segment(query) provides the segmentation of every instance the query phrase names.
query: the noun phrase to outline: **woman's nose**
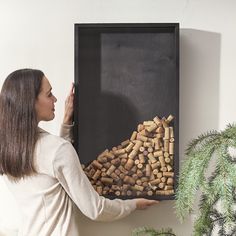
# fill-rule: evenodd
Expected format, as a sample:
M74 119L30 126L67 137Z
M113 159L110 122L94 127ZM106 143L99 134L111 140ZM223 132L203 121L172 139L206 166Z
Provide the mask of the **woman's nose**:
M57 102L57 98L53 95L54 101L55 104Z

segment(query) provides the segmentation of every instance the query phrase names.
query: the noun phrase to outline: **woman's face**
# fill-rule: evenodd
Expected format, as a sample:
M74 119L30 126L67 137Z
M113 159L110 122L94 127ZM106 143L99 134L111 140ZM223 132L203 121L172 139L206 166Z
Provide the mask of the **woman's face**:
M56 97L51 93L52 88L47 78L45 76L42 80L40 93L39 94L36 101L35 106L36 111L37 115L38 122L43 121L49 121L53 119L55 115L54 113L55 109L54 103L57 101Z

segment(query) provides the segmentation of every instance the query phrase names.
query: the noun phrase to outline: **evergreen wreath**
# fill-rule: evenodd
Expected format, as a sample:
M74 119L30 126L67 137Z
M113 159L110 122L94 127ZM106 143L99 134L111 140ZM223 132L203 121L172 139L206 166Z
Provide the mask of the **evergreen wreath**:
M171 228L164 229L158 230L155 229L150 227L140 227L135 229L134 229L132 233L132 236L145 236L143 235L148 236L176 236L176 233L175 235Z
M176 212L181 221L193 210L193 204L195 200L196 193L199 189L202 193L201 200L199 206L200 213L194 224L194 236L212 235L213 230L217 229L218 235L231 236L236 235L236 214L234 208L236 204L235 190L236 188L236 157L235 157L229 153L229 148L236 148L236 124L229 124L225 130L218 132L214 130L201 135L190 142L186 150L186 159L181 170L179 178L179 183L176 194ZM209 163L212 158L216 158L216 166L214 171L208 179L205 175Z

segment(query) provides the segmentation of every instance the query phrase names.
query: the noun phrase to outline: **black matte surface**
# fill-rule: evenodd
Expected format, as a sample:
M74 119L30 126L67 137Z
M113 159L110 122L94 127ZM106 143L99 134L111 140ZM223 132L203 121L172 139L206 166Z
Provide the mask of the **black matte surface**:
M175 158L178 158L179 89L178 34L178 24L172 24L133 24L128 27L124 24L120 25L113 24L103 25L84 25L79 24L75 26L75 72L76 94L76 107L75 122L76 126L75 135L75 147L79 153L80 159L82 163L87 164L91 161L97 158L98 154L107 148L110 149L114 146L118 145L123 141L129 138L139 123L145 120L151 120L157 115L160 117L171 114L175 116L174 126L175 132ZM178 163L176 162L176 171L178 171Z

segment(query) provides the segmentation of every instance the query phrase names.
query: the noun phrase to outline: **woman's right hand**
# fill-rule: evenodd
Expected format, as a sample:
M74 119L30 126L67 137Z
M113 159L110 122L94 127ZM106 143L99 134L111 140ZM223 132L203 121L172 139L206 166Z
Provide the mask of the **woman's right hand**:
M69 93L69 94L66 99L65 104L64 116L63 120L63 124L66 124L71 125L73 121L73 116L74 108L73 110L74 98L74 86L73 82Z
M155 205L159 203L159 201L155 200L150 200L143 198L140 198L136 199L136 209L141 210L143 210L153 205Z

